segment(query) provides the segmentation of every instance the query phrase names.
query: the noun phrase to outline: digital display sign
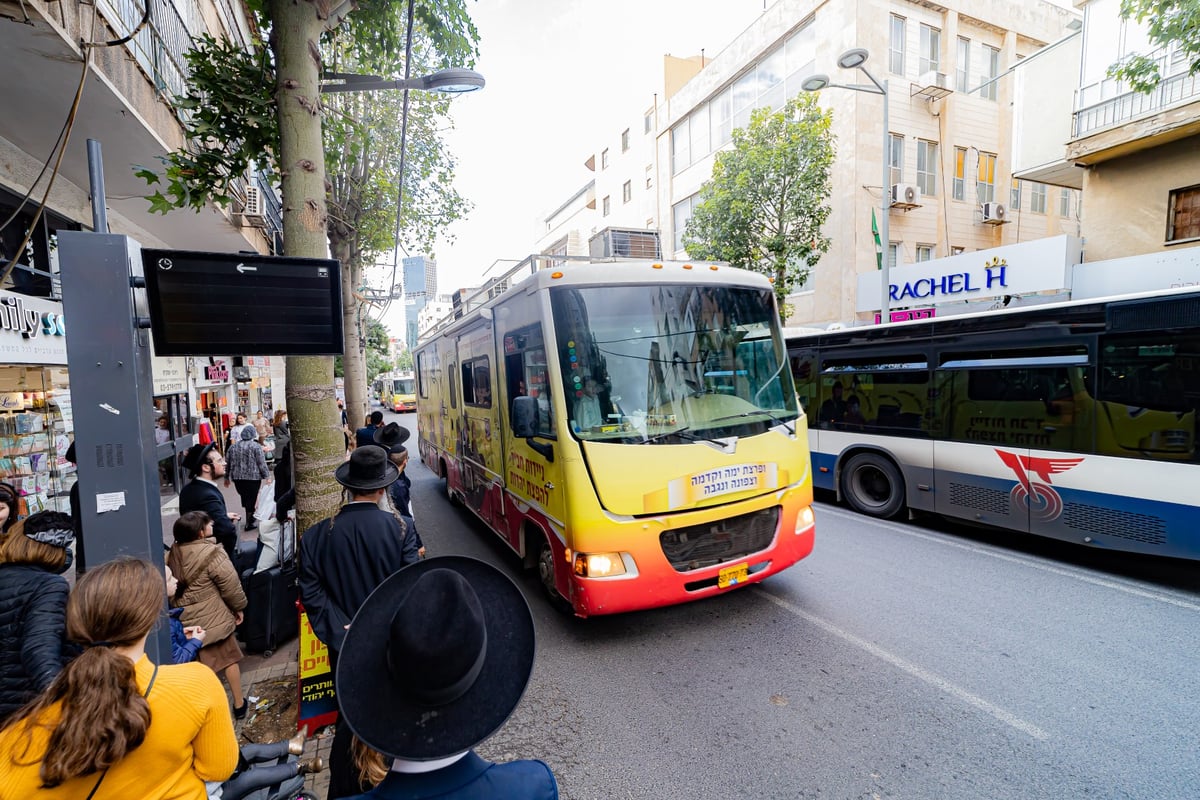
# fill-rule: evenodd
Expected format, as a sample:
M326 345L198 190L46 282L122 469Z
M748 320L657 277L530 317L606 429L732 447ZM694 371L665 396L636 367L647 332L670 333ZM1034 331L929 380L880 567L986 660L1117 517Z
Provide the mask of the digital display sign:
M142 258L155 352L158 356L209 355L215 353L234 353L240 355L342 355L343 349L341 270L338 260L221 253L142 249Z

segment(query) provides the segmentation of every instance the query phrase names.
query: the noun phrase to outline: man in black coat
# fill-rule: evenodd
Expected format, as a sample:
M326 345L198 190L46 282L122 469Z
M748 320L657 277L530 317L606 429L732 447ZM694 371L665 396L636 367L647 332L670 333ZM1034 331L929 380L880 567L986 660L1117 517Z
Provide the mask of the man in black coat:
M376 432L383 427L383 413L377 410L372 412L369 418L369 424L361 428L356 431L356 446L372 445L376 444L375 437Z
M183 464L191 473L192 479L179 493L179 510L181 515L191 511L204 511L212 518L214 536L232 560L238 539L236 524L242 515L227 511L224 495L216 482L226 476L225 461L219 452L214 451L214 444L194 444L186 453Z
M363 602L377 586L398 570L419 560L417 540L412 530L404 530L395 516L380 509L378 503L389 486L398 479L399 472L382 447L372 444L356 447L348 460L335 470L335 479L350 491L351 499L335 516L314 525L301 538L299 579L300 597L316 636L328 647L331 670L335 675L338 654L345 638L348 625ZM356 794L368 789L360 786L350 753L351 734L346 726L338 724L331 747L329 800Z

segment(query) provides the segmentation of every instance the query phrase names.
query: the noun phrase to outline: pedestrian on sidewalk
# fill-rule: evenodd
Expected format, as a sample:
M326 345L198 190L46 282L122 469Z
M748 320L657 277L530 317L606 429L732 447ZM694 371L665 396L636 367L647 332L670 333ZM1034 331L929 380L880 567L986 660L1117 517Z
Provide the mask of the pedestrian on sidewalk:
M427 559L388 578L362 605L348 629L335 679L340 712L339 729L347 725L356 737L358 765L363 774L389 769L379 785L358 797L375 800L448 800L493 797L509 800L554 800L559 794L551 768L537 759L496 764L483 759L472 749L497 731L515 710L529 682L535 651L535 632L531 612L521 592L506 575L485 562L457 555Z
M383 413L377 410L372 412L364 420L365 424L355 432L355 446L360 447L366 445L372 445L376 444L375 435L377 431L383 427Z
M425 558L426 549L416 525L411 503L411 480L405 472L408 461L408 453L403 444L410 436L410 431L392 421L376 432L375 439L378 444L388 450L389 459L399 470L399 478L388 489L387 503L391 511L399 515L406 528L411 528L417 542L419 558Z
M61 670L68 658L63 649L69 584L61 575L71 566L71 545L75 537L70 515L45 510L18 522L0 544L0 642L5 643L0 649L0 721L11 714L48 687Z
M310 527L301 538L299 582L301 599L315 634L328 648L331 669L335 670L346 629L361 604L374 589L396 571L419 560L415 536L404 531L397 517L380 509L377 504L399 474L381 447L372 444L355 448L347 461L336 469L334 477L349 493L350 499L335 516ZM336 800L365 790L356 778L351 756L349 732L339 723L330 751L330 786L327 800Z
M206 631L199 625L184 627L180 619L184 608L169 608L168 617L172 649L172 662L178 664L195 661L206 637ZM168 604L173 600L178 588L178 582L169 566L164 566L165 573Z
M237 743L222 687L210 670L198 664L154 665L145 654L145 641L161 618L164 573L146 560L121 557L86 571L71 594L67 607L67 632L71 640L81 643L84 649L34 701L22 709L0 733L0 797L57 800L136 798L143 800L205 800L205 780L226 780L237 764Z
M199 651L198 660L227 681L234 699L233 717L240 719L246 715L248 703L242 692L240 666L243 654L235 638L236 627L241 624L247 601L240 579L229 557L214 540L212 521L205 512L187 512L175 522L173 532L175 541L167 558L167 565L179 581L170 604L184 609L179 622L185 626L199 626L207 632L206 641Z
M271 472L267 465L264 450L257 440L257 435L252 425L247 425L241 429L241 438L229 449L226 458L228 464L225 485L228 489L231 481L235 485L244 509L244 530L250 531L258 527L254 514L260 489L264 481L269 484L273 481Z
M179 493L179 510L181 515L193 511L204 511L213 522L214 536L232 559L238 538L236 523L242 515L227 511L224 496L216 482L226 477L226 461L214 448L214 443L192 445L184 456L183 466L190 471L192 479Z

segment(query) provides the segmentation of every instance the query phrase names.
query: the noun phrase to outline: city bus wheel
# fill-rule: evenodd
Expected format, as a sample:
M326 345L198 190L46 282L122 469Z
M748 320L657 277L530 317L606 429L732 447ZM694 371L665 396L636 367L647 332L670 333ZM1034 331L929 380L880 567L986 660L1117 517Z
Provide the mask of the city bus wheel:
M444 460L440 462L440 469L443 480L443 488L445 495L450 503L454 505L458 503L458 498L451 486L449 472L446 462Z
M544 593L553 607L565 613L571 613L573 609L569 603L558 591L555 580L555 558L553 549L544 535L539 532L537 536L537 555L535 567L537 572L538 581Z
M890 459L875 453L859 453L848 460L841 472L841 492L850 506L857 512L881 518L890 518L899 514L903 507L905 494L903 478L899 470Z

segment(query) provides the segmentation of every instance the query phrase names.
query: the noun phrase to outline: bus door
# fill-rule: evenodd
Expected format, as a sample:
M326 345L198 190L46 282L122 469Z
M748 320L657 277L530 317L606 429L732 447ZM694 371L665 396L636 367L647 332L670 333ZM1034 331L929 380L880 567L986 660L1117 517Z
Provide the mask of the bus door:
M496 363L492 324L485 321L456 335L457 370L462 402L458 412L455 452L461 471L461 493L463 502L490 524L494 524L494 518L501 513L498 507L503 460L503 449L499 431L499 398L493 396L495 388Z
M935 445L937 512L1015 530L1055 535L1044 528L1057 523L1063 501L1053 487L1055 474L1066 471L1083 459L1070 457L1071 453L1088 451L1091 437L1091 410L1078 393L1078 379L1087 355L1024 355L1020 357L947 361L937 375L943 437Z
M521 544L520 527L527 519L549 538L562 528L565 514L563 467L565 455L558 441L554 385L550 376L546 345L536 297L523 295L513 298L505 304L499 336L502 360L503 389L506 399L503 421L506 446L505 484L516 507L507 522L510 543L520 552ZM528 439L512 435L512 399L519 396L534 397L537 407L536 436Z

